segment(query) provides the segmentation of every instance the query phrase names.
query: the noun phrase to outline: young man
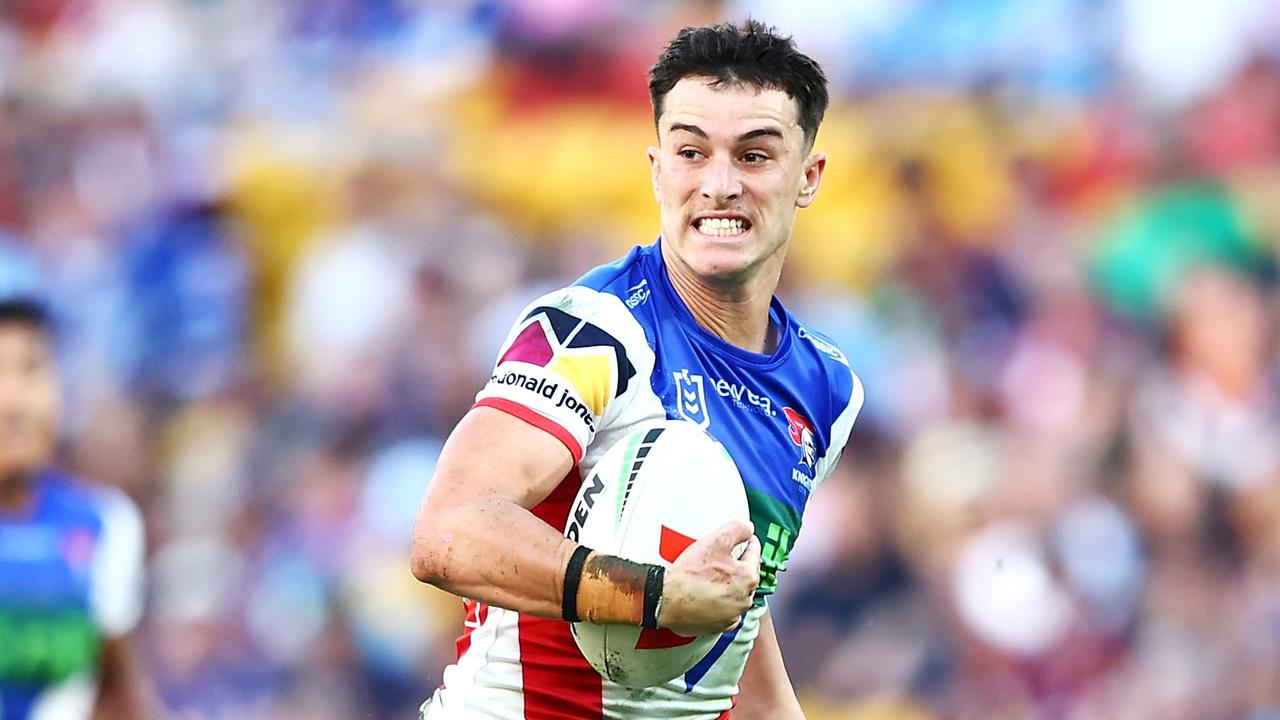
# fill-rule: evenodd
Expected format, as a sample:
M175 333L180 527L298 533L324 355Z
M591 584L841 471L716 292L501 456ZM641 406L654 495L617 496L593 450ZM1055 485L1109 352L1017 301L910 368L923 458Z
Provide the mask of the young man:
M4 720L68 720L148 718L128 637L140 617L144 536L140 516L134 505L119 491L92 486L49 468L55 449L60 395L46 315L39 304L11 299L0 303L0 717Z
M466 598L467 617L457 663L445 669L443 685L422 708L427 720L462 718L726 718L803 718L783 665L767 605L813 489L832 471L862 402L862 387L841 351L792 316L774 297L796 211L813 203L827 161L812 145L828 101L825 77L817 64L767 27L750 23L681 30L651 70L650 81L659 146L648 150L662 231L659 241L530 304L511 330L492 377L446 444L415 526L412 564L416 577ZM581 479L612 443L643 421L679 417L700 424L725 445L744 477L753 523L732 523L694 544L663 572L579 547L561 534ZM659 627L687 635L723 631L721 642L687 674L664 685L633 692L602 679L578 653L565 618ZM730 549L749 539L748 551L735 561ZM533 388L557 386L551 398Z

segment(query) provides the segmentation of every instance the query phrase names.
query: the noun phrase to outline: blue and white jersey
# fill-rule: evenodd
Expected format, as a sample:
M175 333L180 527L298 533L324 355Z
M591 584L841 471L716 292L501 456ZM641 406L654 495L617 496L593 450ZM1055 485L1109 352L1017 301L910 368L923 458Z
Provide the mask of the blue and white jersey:
M769 595L775 590L812 493L830 473L842 451L863 400L863 389L843 352L794 317L774 298L769 320L779 332L776 349L766 356L735 347L700 326L670 283L658 244L634 249L620 261L593 270L573 285L535 300L521 314L503 346L492 377L477 397L477 403L513 414L561 439L577 466L552 494L532 511L560 531L582 479L611 445L642 423L660 419L683 419L700 425L726 447L742 475L757 536L762 546L761 580L755 604L738 630L724 635L711 653L685 676L656 687L633 691L602 679L578 652L565 622L540 619L470 601L457 663L448 667L428 718L720 718L730 710Z
M131 501L117 490L90 485L51 470L34 478L31 506L20 512L0 512L0 720L78 720L91 717L103 639L127 634L137 624L141 611L144 537L140 515Z

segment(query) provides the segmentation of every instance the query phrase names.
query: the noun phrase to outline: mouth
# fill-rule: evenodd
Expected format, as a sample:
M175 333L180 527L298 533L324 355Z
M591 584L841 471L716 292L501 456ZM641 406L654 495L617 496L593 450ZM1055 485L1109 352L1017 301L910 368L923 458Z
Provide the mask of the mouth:
M750 231L752 225L750 220L743 215L733 214L718 215L708 215L695 218L691 225L698 233L708 237L729 238L741 236Z

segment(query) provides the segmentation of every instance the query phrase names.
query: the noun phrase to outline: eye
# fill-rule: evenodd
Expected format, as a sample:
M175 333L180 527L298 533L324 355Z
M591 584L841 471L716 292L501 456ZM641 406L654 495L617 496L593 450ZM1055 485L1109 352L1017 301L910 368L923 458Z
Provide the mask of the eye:
M687 160L696 160L700 155L699 151L689 148L678 151L678 153L681 157Z
M742 157L742 160L748 164L758 164L768 160L767 156L758 152L753 151L745 153Z

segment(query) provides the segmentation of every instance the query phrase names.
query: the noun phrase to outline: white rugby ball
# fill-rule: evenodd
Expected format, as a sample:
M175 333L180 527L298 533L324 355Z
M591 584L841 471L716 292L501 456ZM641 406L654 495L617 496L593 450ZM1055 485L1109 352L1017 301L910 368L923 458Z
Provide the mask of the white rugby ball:
M585 479L571 507L565 530L566 537L601 552L638 562L668 565L689 545L734 519L751 520L746 494L739 471L723 446L697 425L689 422L668 420L644 424L612 445ZM580 621L572 624L572 634L582 654L604 678L629 688L642 688L664 683L687 672L712 649L720 634L686 637L665 629L651 630L629 625L600 625ZM745 542L733 551L738 558L746 548Z

